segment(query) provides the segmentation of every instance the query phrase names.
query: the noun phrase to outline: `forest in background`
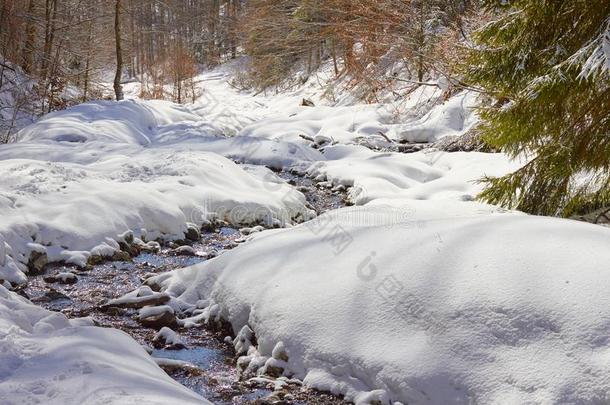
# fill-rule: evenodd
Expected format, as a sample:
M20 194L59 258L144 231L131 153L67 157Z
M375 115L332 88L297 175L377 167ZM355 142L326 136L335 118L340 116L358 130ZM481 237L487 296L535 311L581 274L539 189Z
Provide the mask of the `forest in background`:
M467 26L477 19L475 3L469 0L442 0L426 1L396 0L355 2L342 0L321 1L219 0L118 0L1 0L0 5L0 53L4 59L22 67L24 72L39 79L41 90L47 99L46 112L58 107L53 96L70 83L80 89L84 100L101 96L98 84L108 80L109 67L116 63L115 22L117 6L120 14L121 44L124 79L137 78L146 82L149 93L145 97L162 98L159 89L162 82L180 84L197 73L197 65L211 67L241 55L249 56L248 72L237 81L242 85L259 89L282 84L297 68L311 74L325 61L332 60L337 75L348 74L357 81L369 80L371 88L382 86L375 79L389 63L401 62L409 77L423 81L432 70L445 71L456 50L455 45L466 36Z

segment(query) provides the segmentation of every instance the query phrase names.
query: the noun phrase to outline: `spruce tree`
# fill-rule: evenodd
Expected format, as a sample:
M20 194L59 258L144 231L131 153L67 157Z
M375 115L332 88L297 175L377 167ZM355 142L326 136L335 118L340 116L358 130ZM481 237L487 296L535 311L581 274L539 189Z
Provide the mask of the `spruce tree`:
M525 156L527 164L515 172L500 178L485 178L486 188L480 197L484 201L541 215L569 215L610 205L610 0L483 0L485 7L499 17L474 34L474 45L467 64L470 81L491 93L498 101L493 107L481 109L482 131L485 141L514 157Z

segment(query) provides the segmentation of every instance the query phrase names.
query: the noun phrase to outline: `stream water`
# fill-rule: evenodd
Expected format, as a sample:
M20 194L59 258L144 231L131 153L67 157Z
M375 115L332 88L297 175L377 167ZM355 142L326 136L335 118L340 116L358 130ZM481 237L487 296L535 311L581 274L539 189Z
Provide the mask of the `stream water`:
M197 264L207 260L204 252L216 257L235 247L242 236L238 230L226 227L202 233L201 239L191 245L196 252L196 256L175 256L169 247L164 247L157 253L142 253L130 261L108 262L91 267L85 270L70 266L48 265L44 275L31 277L27 287L20 291L33 302L50 310L61 312L71 318L90 316L101 326L121 329L150 350L153 357L186 361L198 369L175 367L164 369L172 378L216 404L338 404L345 403L342 399L304 387L299 381L262 379L242 380L235 366L236 358L232 346L224 341L226 334L203 327L193 328L175 328L187 347L181 350L172 350L162 347L154 348L153 340L157 331L143 326L137 320L137 309L114 308L110 311L101 307L109 299L117 298L140 287L144 279L152 273L160 273ZM344 206L344 194L324 188L318 188L309 179L289 173L279 173L283 178L305 194L311 206L319 213ZM72 273L76 275L76 282L72 284L45 281L46 276L60 273Z

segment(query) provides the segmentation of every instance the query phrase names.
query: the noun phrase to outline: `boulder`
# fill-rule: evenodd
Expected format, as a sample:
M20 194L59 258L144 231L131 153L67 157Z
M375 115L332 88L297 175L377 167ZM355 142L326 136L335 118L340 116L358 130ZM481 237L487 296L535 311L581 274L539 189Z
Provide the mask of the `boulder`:
M159 330L165 327L175 327L177 324L177 319L172 308L168 306L159 306L157 307L146 307L141 309L138 316L138 320L143 326Z

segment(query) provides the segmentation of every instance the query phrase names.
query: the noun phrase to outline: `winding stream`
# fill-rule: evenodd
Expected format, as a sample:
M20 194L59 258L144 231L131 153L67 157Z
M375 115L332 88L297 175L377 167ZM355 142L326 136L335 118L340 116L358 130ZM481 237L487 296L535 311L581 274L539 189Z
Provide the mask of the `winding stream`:
M86 270L71 266L57 265L48 265L44 275L31 277L28 284L20 293L35 303L49 310L61 312L71 318L90 316L102 327L111 327L124 331L149 350L153 357L185 361L197 367L191 368L162 366L172 378L216 404L341 404L346 402L339 398L304 387L297 380L262 378L242 380L235 366L236 358L232 345L223 341L228 332L215 331L203 326L194 328L173 328L182 339L186 347L180 350L174 350L167 347L155 347L153 340L157 331L143 326L137 319L137 309L118 308L104 309L101 305L110 299L117 298L140 287L147 276L193 265L203 262L210 256L217 256L237 246L242 235L239 230L228 227L222 227L213 231L203 232L199 241L191 244L196 256L177 256L168 245L156 253L142 253L128 261L108 262L90 267ZM319 214L345 205L343 193L315 186L311 180L295 174L283 172L277 174L305 194L309 203ZM74 273L73 285L50 281L48 275Z

